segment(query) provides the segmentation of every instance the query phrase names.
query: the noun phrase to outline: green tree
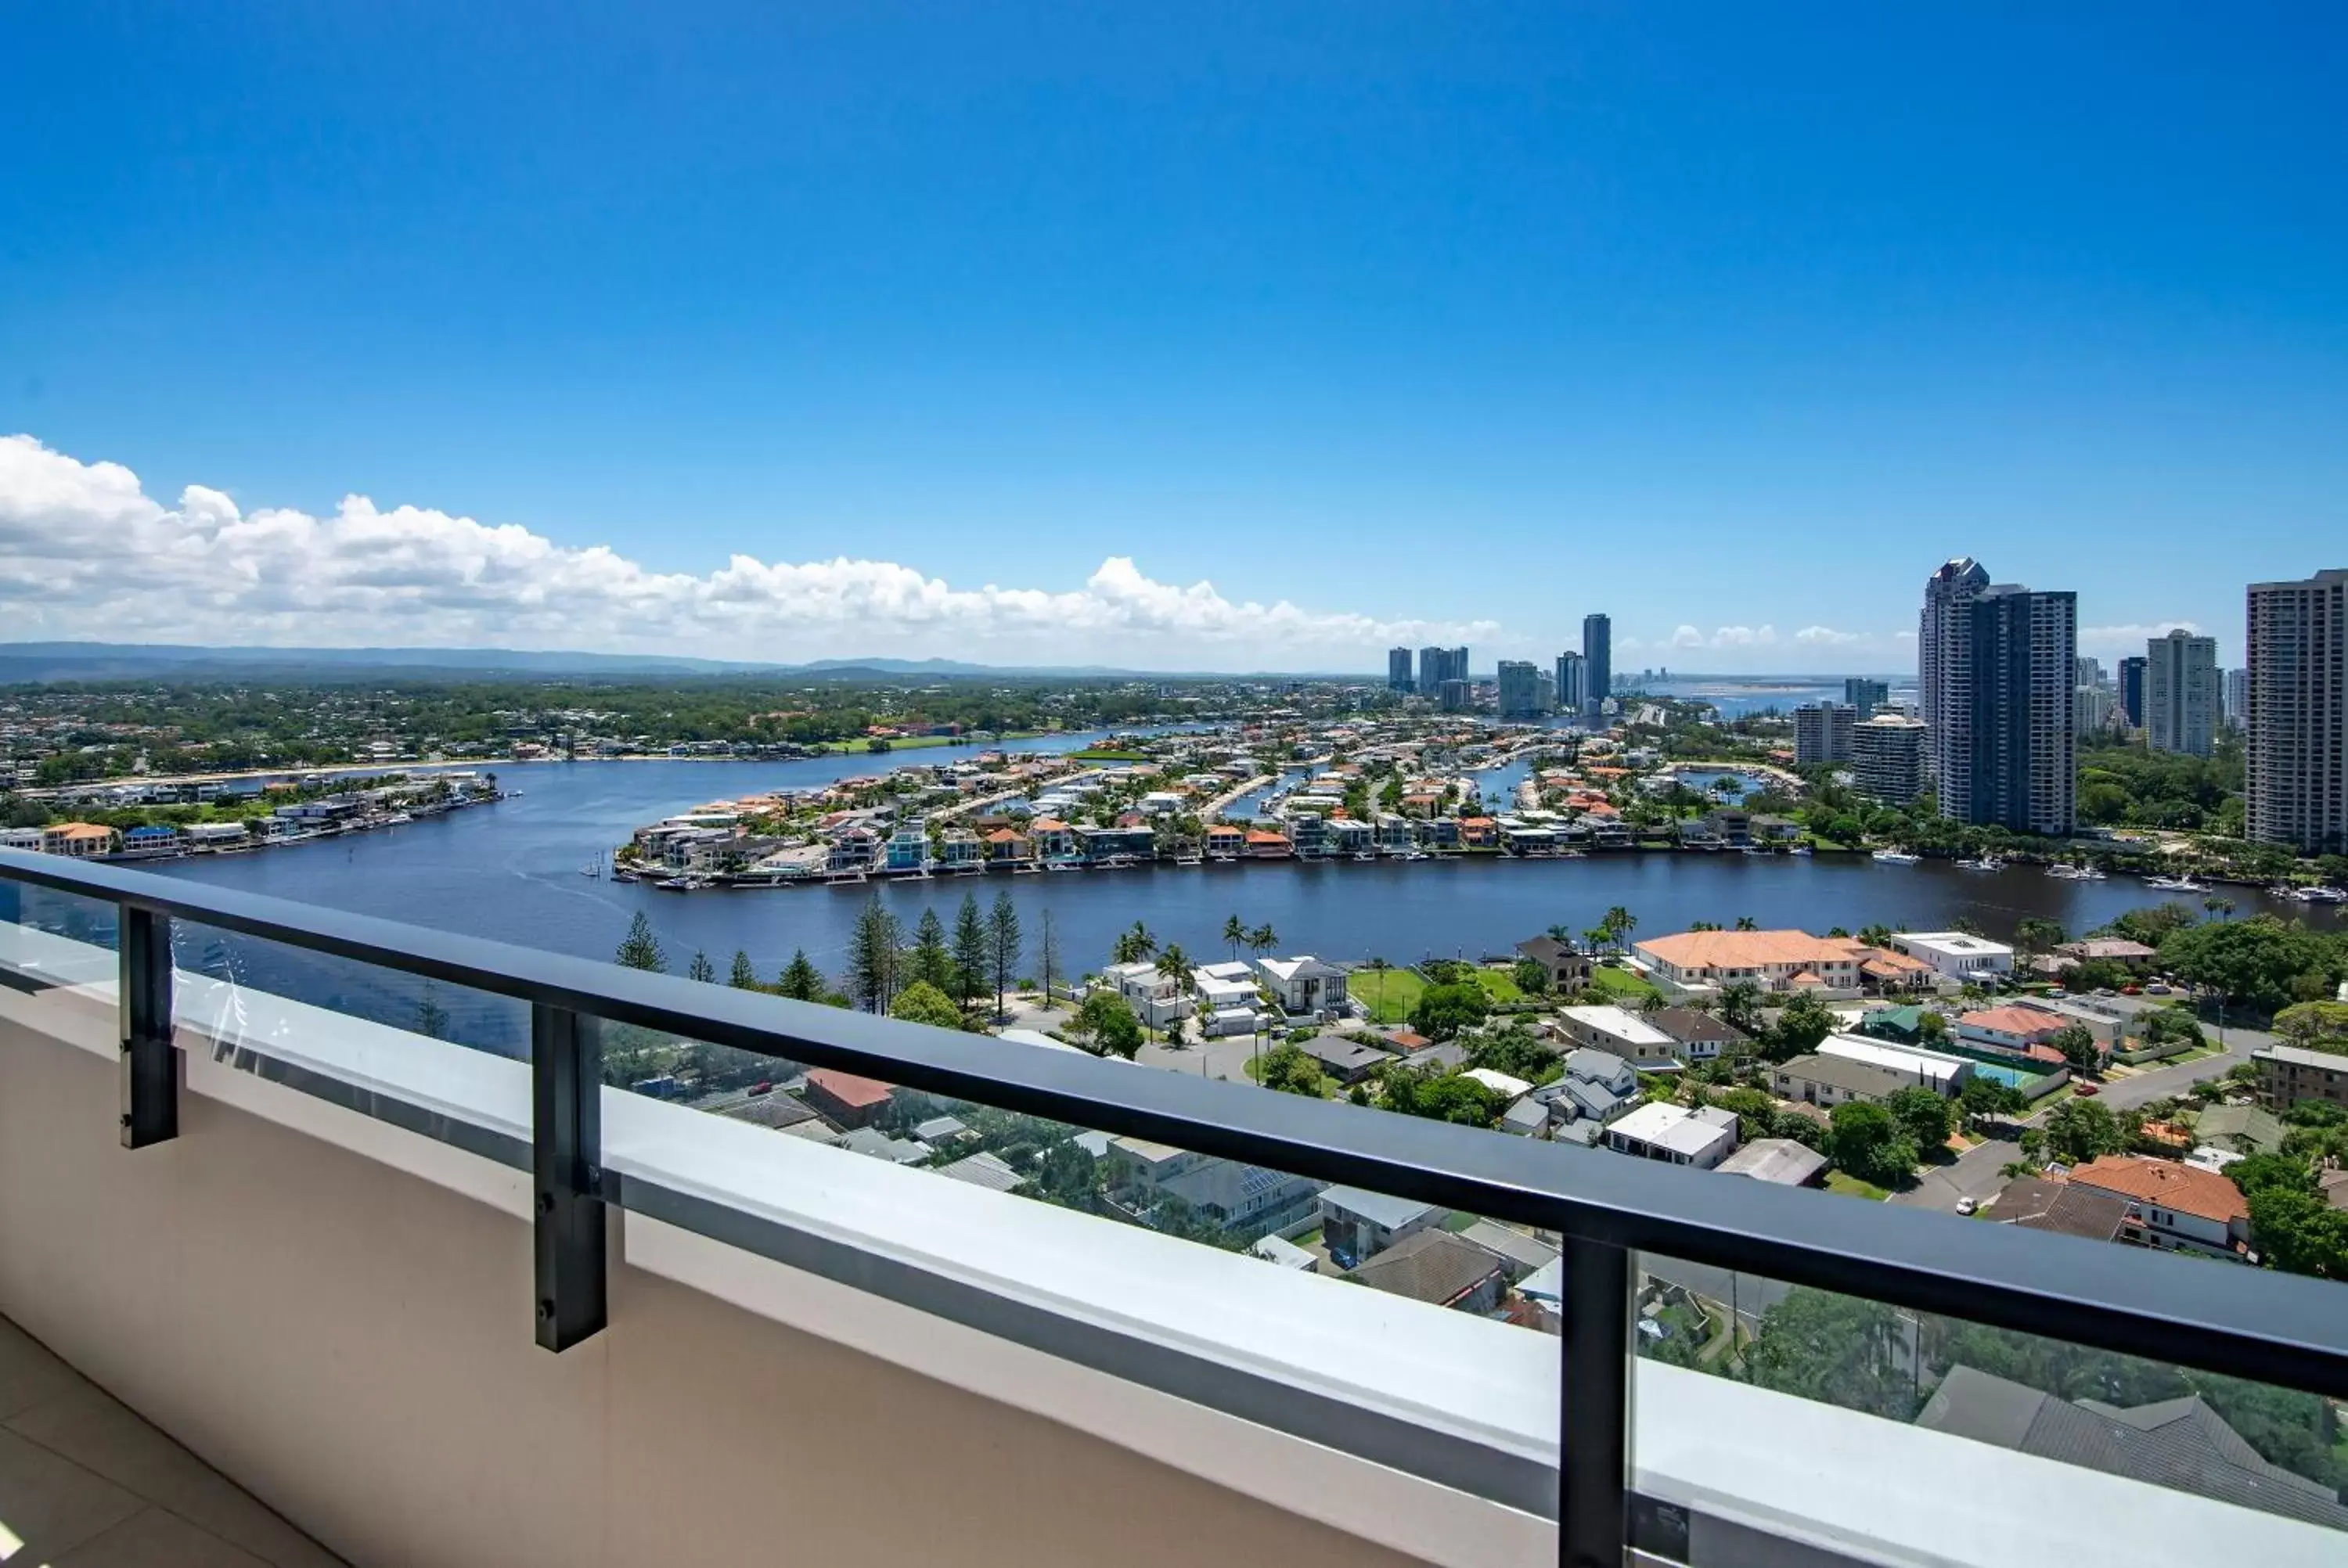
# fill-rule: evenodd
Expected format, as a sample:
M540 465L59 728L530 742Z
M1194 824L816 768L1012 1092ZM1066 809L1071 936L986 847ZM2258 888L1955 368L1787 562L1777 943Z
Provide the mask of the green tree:
M2331 1001L2306 1001L2281 1009L2273 1018L2274 1031L2298 1048L2348 1055L2348 1003Z
M1721 989L1715 1001L1715 1010L1721 1020L1748 1035L1757 1035L1761 1030L1759 999L1761 994L1758 986L1750 980L1735 980Z
M2075 1075L2088 1077L2097 1075L2102 1062L2102 1050L2093 1033L2083 1023L2066 1024L2049 1038L2048 1044L2060 1052Z
M1248 930L1237 914L1233 913L1228 917L1223 926L1221 935L1229 946L1232 960L1236 962L1238 948L1248 939Z
M1473 1126L1490 1127L1506 1107L1502 1098L1476 1080L1456 1072L1447 1072L1433 1064L1419 1068L1397 1062L1385 1070L1378 1102L1382 1108L1409 1115Z
M1041 913L1038 958L1044 1010L1049 1012L1054 1007L1054 985L1058 968L1058 949L1052 911L1047 907Z
M446 1039L450 1024L450 1014L438 1001L431 983L427 981L417 1003L414 1031L433 1039Z
M2067 931L2059 921L2037 917L2026 917L2016 922L2013 944L2018 956L2025 959L2050 953L2068 940Z
M1248 933L1247 945L1260 957L1275 949L1279 944L1279 938L1273 927L1268 922L1255 927Z
M1806 992L1797 994L1780 1011L1763 1039L1763 1054L1772 1062L1782 1062L1815 1050L1838 1026L1838 1019L1817 997Z
M1068 1026L1068 1032L1089 1043L1097 1054L1117 1055L1131 1061L1144 1041L1142 1027L1125 999L1112 991L1097 989L1087 993Z
M947 946L944 926L933 908L924 907L916 924L914 938L905 966L910 981L925 984L943 995L950 992L953 982L953 959Z
M988 947L996 997L996 1013L1002 1014L1004 997L1017 970L1023 948L1020 924L1014 903L1007 891L998 891L988 917Z
M728 983L733 989L760 989L755 969L746 950L738 948L732 960Z
M2102 1155L2126 1152L2132 1139L2112 1112L2095 1100L2074 1099L2058 1105L2045 1116L2042 1128L2041 1147L2046 1157L2069 1164L2085 1163Z
M1898 1186L1910 1176L1919 1158L1917 1144L1886 1107L1864 1102L1850 1102L1836 1107L1831 1113L1827 1153L1837 1166L1860 1180L1886 1187Z
M1878 1302L1797 1286L1765 1312L1745 1359L1746 1379L1761 1388L1903 1422L1911 1419L1919 1406L1909 1331L1890 1307Z
M1519 957L1511 968L1511 977L1520 991L1529 996L1544 995L1550 989L1550 977L1547 967L1530 957Z
M857 917L850 933L848 959L848 990L857 1006L865 1011L884 1012L897 988L900 938L900 922L874 897L869 897Z
M667 965L664 950L655 936L646 915L640 910L633 915L627 933L617 948L616 961L624 967L654 972L665 972Z
M1943 1148L1952 1131L1952 1107L1948 1100L1931 1087L1917 1085L1896 1091L1884 1102L1887 1110L1921 1152Z
M1325 1097L1325 1083L1318 1062L1298 1044L1282 1043L1263 1055L1261 1060L1260 1080L1264 1087L1279 1091L1317 1098Z
M1136 920L1130 928L1118 934L1113 942L1112 961L1119 965L1138 962L1149 957L1157 948L1157 940L1141 920Z
M949 992L965 1006L970 1006L985 988L990 949L986 923L974 894L966 893L956 915L952 946L953 968Z
M801 948L795 948L792 958L778 977L778 990L784 997L808 1001L820 1000L824 991L824 979Z
M693 980L714 984L717 978L714 964L705 951L697 948L693 955L688 966L687 978Z
M2299 927L2260 915L2245 920L2213 921L2174 931L2158 945L2161 967L2196 988L2271 1013L2294 1000L2294 984L2302 976L2313 975L2319 983L2337 983L2344 959L2337 948Z
M1993 1116L2008 1116L2020 1113L2025 1102L2019 1090L1989 1078L1977 1076L1969 1078L1961 1093L1959 1103L1968 1122L1974 1123Z
M1447 1040L1481 1022L1489 1009L1485 992L1479 985L1448 982L1430 986L1423 992L1409 1017L1411 1028L1433 1041Z
M915 979L898 993L890 1005L890 1016L898 1020L947 1029L959 1029L963 1019L962 1009L943 991L926 979Z

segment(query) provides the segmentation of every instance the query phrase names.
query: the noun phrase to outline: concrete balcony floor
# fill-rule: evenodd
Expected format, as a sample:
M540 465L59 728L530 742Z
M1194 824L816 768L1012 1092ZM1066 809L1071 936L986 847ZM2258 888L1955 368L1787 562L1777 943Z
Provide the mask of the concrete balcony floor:
M0 1318L0 1562L44 1568L341 1568L336 1558L76 1371L5 1318Z

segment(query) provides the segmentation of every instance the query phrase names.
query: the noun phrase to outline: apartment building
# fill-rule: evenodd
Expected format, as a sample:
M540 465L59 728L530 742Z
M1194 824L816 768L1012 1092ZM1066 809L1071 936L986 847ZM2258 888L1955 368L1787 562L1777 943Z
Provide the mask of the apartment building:
M2331 569L2304 580L2252 584L2247 590L2248 718L2246 812L2248 837L2257 841L2290 845L2309 852L2348 853L2348 569Z
M2221 695L2214 638L2194 635L2180 628L2148 641L2143 672L2142 726L2152 750L2196 755L2209 755L2218 725Z

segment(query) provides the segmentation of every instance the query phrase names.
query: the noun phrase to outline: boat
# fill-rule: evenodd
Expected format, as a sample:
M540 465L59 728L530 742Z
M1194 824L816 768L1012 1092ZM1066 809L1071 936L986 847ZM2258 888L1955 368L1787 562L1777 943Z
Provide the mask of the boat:
M2155 876L2147 878L2146 884L2148 887L2170 891L2192 893L2205 893L2209 890L2207 886L2194 881L2190 876Z
M2048 876L2060 879L2072 880L2105 880L2106 874L2100 870L2085 865L2076 865L2057 862L2049 865L2046 869Z
M1809 856L1814 853L1808 845L1802 844L1793 845L1787 848L1786 854L1796 856Z
M1910 866L1920 864L1921 857L1914 854L1891 848L1875 850L1871 857L1876 862L1891 865Z
M1376 858L1375 853L1368 851L1357 851L1351 856L1355 862L1372 862Z
M2326 884L2295 889L2293 897L2302 901L2330 904L2348 903L2348 892Z
M1077 862L1064 860L1054 860L1046 863L1044 868L1047 871L1056 873L1073 872L1082 869Z
M687 878L681 876L672 876L659 879L654 885L657 889L675 891L691 891L695 885Z
M1960 858L1955 863L1958 868L1973 871L1987 872L1999 872L2005 869L2005 862L1994 856L1983 856L1977 858Z

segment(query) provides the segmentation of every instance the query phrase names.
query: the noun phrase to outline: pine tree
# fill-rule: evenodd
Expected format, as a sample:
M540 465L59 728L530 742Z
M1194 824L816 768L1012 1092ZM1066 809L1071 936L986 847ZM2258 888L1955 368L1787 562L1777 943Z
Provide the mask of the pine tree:
M1019 922L1014 904L1006 889L998 893L992 907L988 922L988 935L998 1016L1003 1012L1004 999L1021 956L1021 938Z
M970 1005L984 987L989 968L990 945L986 923L974 895L967 892L957 914L953 942L953 974L951 992L964 1007Z
M1057 949L1051 911L1047 908L1042 913L1039 948L1039 966L1045 1009L1048 1011L1052 1005L1054 979L1057 966Z
M717 978L715 967L705 951L696 948L688 965L687 978L701 982L715 983Z
M756 973L746 950L738 948L732 961L729 983L735 989L755 989L759 988Z
M851 932L849 958L849 992L859 1007L868 1011L885 1012L896 989L899 955L900 922L879 903L878 896L869 898Z
M942 994L951 994L953 964L946 944L944 927L934 909L925 907L918 920L908 968L911 979L929 985Z
M801 948L798 948L779 977L778 989L781 995L804 1001L817 1001L824 991L824 978Z
M633 916L627 934L618 948L616 961L624 967L655 972L666 972L667 962L664 951L654 932L648 918L640 909Z

